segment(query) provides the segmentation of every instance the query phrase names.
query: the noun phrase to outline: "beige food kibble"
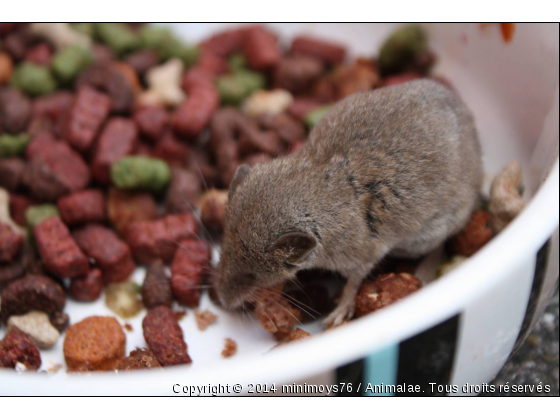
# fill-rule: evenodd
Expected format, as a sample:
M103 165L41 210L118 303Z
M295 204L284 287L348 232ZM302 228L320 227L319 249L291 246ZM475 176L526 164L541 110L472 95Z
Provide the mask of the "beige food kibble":
M167 61L166 63L149 70L146 76L146 80L149 88L139 96L139 102L143 105L158 105L172 107L178 106L185 98L185 94L180 87L184 64L180 59L175 58Z
M500 232L521 212L524 207L524 203L520 191L522 187L522 172L520 163L517 161L512 161L496 176L491 186L489 210L493 217L493 222L496 232Z
M443 277L445 275L457 268L469 258L461 255L455 255L451 259L440 265L437 271L437 278Z
M49 349L58 341L60 334L58 330L54 328L50 322L47 314L37 311L32 311L24 315L16 315L9 317L7 325L8 331L15 329L20 331L25 334L41 349Z
M9 196L8 192L4 189L0 188L0 222L4 223L8 225L16 232L22 234L25 238L27 230L23 228L14 222L11 217L9 209Z
M277 115L282 113L289 108L293 101L293 97L291 93L282 89L277 89L269 91L260 90L255 92L244 101L241 108L244 113L251 117L258 117L262 115Z
M69 23L46 23L32 23L29 27L30 31L35 34L43 37L50 41L57 49L62 49L69 46L79 46L85 48L89 48L91 45L91 38L85 34L74 30Z

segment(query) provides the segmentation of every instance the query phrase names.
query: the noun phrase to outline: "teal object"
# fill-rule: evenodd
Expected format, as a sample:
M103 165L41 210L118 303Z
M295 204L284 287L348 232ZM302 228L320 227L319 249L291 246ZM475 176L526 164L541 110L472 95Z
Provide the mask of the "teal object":
M380 350L366 357L365 362L363 391L366 396L393 396L392 392L377 393L366 389L369 383L373 388L376 385L382 385L384 386L397 384L397 379L399 352L399 343Z

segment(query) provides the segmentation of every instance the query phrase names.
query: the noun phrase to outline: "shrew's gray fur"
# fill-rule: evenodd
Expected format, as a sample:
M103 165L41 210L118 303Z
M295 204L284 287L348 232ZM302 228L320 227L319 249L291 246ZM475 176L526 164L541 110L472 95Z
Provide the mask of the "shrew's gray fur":
M426 254L464 226L477 202L483 175L480 147L472 115L455 92L434 81L420 80L351 96L333 106L312 131L308 143L301 151L251 168L241 166L230 189L230 200L227 207L217 292L225 305L232 308L239 305L261 287L269 287L292 278L299 269L323 268L340 272L349 279L340 302L326 322L338 323L353 312L354 296L362 280L386 254L415 257Z

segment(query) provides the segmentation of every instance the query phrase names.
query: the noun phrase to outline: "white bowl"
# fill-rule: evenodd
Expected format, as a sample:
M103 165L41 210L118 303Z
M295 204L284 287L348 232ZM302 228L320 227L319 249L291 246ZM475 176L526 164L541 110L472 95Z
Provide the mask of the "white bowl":
M222 314L218 324L201 333L196 329L192 312L181 322L194 364L190 366L122 374L104 373L68 376L63 370L53 375L22 374L6 371L0 372L0 394L45 394L118 395L129 394L178 395L190 389L182 386L240 384L246 393L252 384L276 384L280 394L282 385L302 381L325 384L353 381L354 391L358 384L411 384L418 385L428 394L433 393L430 382L440 385L456 385L459 393L477 393L479 388L463 389L464 384L479 385L490 381L501 368L514 348L522 342L546 306L558 282L559 165L558 161L559 111L559 24L518 24L512 43L505 44L496 25L482 30L478 24L433 24L426 27L440 59L435 72L448 78L474 112L484 151L484 162L489 181L509 160L518 159L522 164L528 205L521 215L490 243L461 267L409 297L384 310L309 340L267 352L274 343L268 334L245 319L239 319ZM270 24L286 43L296 34L307 33L346 43L352 54L376 54L383 39L396 26L389 24L299 24ZM175 30L189 40L197 40L226 26L221 24L173 24ZM111 314L101 300L93 304L68 303L67 309L74 323L91 314ZM141 331L142 315L130 322L135 330L128 335L127 351L144 344ZM233 337L239 344L239 354L224 361L220 355L224 337ZM62 339L55 348L43 353L44 367L62 360ZM206 298L201 305L219 313ZM143 272L137 271L135 279L141 281ZM304 328L315 331L318 326L311 325ZM450 392L440 387L439 393Z

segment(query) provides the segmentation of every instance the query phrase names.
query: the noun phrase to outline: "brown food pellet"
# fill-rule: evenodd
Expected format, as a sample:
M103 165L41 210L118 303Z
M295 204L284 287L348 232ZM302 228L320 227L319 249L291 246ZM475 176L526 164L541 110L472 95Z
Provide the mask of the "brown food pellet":
M299 328L294 328L296 329L291 330L289 334L279 343L275 346L275 348L291 342L303 340L312 337L312 334L309 333Z
M221 353L223 357L227 358L231 357L236 354L237 350L237 344L234 340L230 338L226 338L225 341L224 348Z
M176 250L180 241L197 237L198 233L198 229L197 224L192 212L175 215L170 215L154 220L136 222L129 225L125 233L125 237L137 261L143 264L148 263L157 259L161 259L166 263L172 260Z
M13 72L13 61L11 57L6 53L0 50L0 86L8 83L12 76Z
M208 327L216 322L218 318L215 314L208 310L203 310L205 311L196 311L195 314L195 318L197 326L200 331L205 331Z
M52 325L61 333L65 331L68 326L70 321L69 317L66 313L60 312L55 312L57 313L50 314L49 319Z
M133 332L133 327L129 323L125 323L124 327L127 332Z
M275 35L270 32L261 26L255 26L248 29L245 33L243 44L243 51L249 67L258 71L265 71L274 67L279 63L282 58L282 55Z
M77 324L70 325L66 333L63 347L65 360L69 371L103 371L116 369L125 355L126 336L119 322L114 317L107 317L94 316L86 318Z
M53 201L65 194L81 190L89 184L91 177L90 169L79 154L73 150L64 142L52 140L47 137L41 137L31 142L26 151L29 161L23 181L35 197L40 200Z
M74 147L81 151L86 151L92 144L97 134L103 123L109 114L111 106L111 101L108 96L87 86L78 89L74 102L69 111L63 137L67 141Z
M30 99L16 89L0 87L0 127L6 132L14 134L18 134L25 131L30 120L32 107Z
M64 308L66 300L64 291L60 285L49 278L44 276L34 275L28 275L9 284L3 291L1 297L0 318L5 324L10 316L24 314L32 310L36 310L50 314L61 312Z
M29 370L35 371L39 369L42 363L39 350L35 344L23 333L16 329L12 329L0 342L0 368L15 368L17 363L21 363Z
M335 43L325 41L305 36L296 37L292 42L290 52L295 55L306 55L314 57L329 65L335 65L340 64L344 61L346 54L346 49L342 46Z
M34 63L39 65L48 67L51 63L53 53L50 47L47 43L40 43L32 47L27 50L25 56L25 61Z
M102 271L104 282L109 283L125 281L134 270L135 266L129 246L124 242L110 229L98 224L89 224L84 227L74 231L73 236L76 242L89 258L92 258Z
M58 277L63 278L67 277L70 278L79 277L85 275L89 268L89 263L86 257L75 242L67 228L58 216L54 216L38 224L34 229L34 237L41 257L46 268L52 273Z
M137 74L142 75L148 71L149 69L158 65L160 61L159 56L156 51L150 50L142 50L126 56L124 60L129 66L135 70Z
M168 130L157 142L151 153L152 156L159 158L167 162L171 167L182 166L187 159L190 153L189 147L182 141L178 140L172 130Z
M126 156L133 154L136 149L138 142L138 130L134 121L125 118L117 117L113 117L108 121L100 135L97 144L95 153L92 164L92 173L96 181L103 184L108 184L110 181L110 171L111 165Z
M92 302L98 299L104 287L104 284L101 271L95 268L89 271L86 276L74 279L70 282L69 292L70 296L75 300L83 302Z
M161 365L158 361L155 355L149 349L141 348L137 348L131 352L130 355L123 359L118 366L117 370L129 371L130 370L148 369L161 368Z
M22 235L15 231L7 224L0 222L0 263L4 263L13 261L20 253L23 247L24 243L24 239Z
M169 117L165 109L160 107L152 106L150 107L143 107L138 109L134 114L134 120L141 134L153 140L159 139L165 132L169 119Z
M192 172L178 167L172 167L171 172L172 178L167 191L165 204L168 213L181 213L193 211L202 188L199 177Z
M105 201L104 196L102 191L98 189L91 189L77 192L61 197L57 202L57 206L61 216L65 223L69 225L75 225L94 222L103 222L106 218Z
M210 189L199 199L200 211L200 218L202 223L207 230L212 233L221 233L223 230L223 226L225 214L225 210L228 199L228 190L222 190Z
M303 318L300 310L294 307L285 299L281 296L281 286L274 289L266 290L261 291L254 301L255 305L254 314L264 328L275 336L278 341L282 340L288 336L295 325L299 324Z
M22 183L23 177L26 169L26 165L25 161L19 158L8 158L6 159L0 159L0 187L4 188L10 191L15 191L19 188Z
M201 287L208 273L211 257L211 247L209 243L198 240L185 240L181 241L171 264L171 284L174 297L180 304L192 307L197 307L201 296Z
M403 298L420 289L422 285L421 281L413 275L406 273L391 273L379 276L374 280L367 280L363 282L355 298L356 306L356 316L360 317L385 307Z
M147 266L145 279L142 285L142 299L145 307L149 309L158 306L166 306L170 307L173 301L173 298L170 279L167 276L165 272L163 263L160 259Z
M107 200L107 215L112 225L122 234L131 223L155 219L159 214L156 202L151 194L147 193L138 193L121 190L114 188L110 188Z
M449 247L452 252L453 253L469 257L473 255L491 240L494 235L494 230L492 226L492 215L484 210L477 210L472 214L471 218L465 227L455 236L449 241Z
M188 349L183 337L183 333L171 309L165 306L159 306L149 310L142 324L144 337L150 349L155 355L157 359L162 366L167 366L192 363L192 361L188 354Z
M290 56L282 58L275 70L274 75L274 82L275 86L285 89L293 93L301 93L309 89L309 87L320 78L324 70L324 66L320 59L309 56Z

